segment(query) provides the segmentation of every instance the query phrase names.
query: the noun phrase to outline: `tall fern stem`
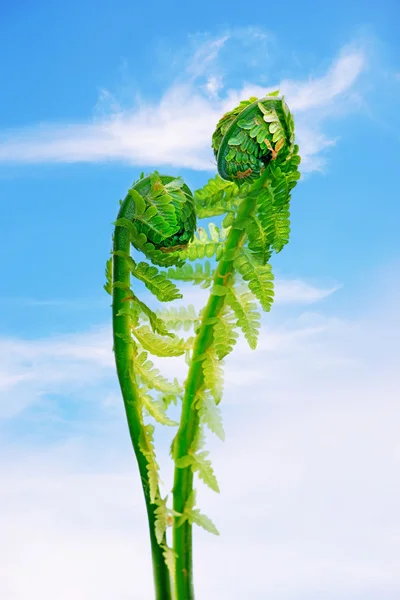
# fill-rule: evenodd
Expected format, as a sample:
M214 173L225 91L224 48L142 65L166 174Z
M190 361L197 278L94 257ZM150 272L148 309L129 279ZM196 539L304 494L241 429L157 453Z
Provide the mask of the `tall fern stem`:
M114 234L113 248L114 252L113 263L113 282L122 284L126 289L113 285L112 297L113 342L116 366L119 382L123 398L129 431L137 461L143 489L148 519L152 558L156 600L172 600L170 575L163 556L162 547L158 544L155 533L155 513L156 505L151 503L148 470L148 461L139 447L139 441L144 424L141 412L137 386L133 370L134 359L133 346L129 341L131 333L129 317L125 314L118 314L126 303L127 291L130 287L130 273L127 261L120 255L114 254L117 252L130 253L130 239L129 232L125 227L116 226ZM134 212L134 203L131 197L127 196L121 206L118 218L132 219Z
M203 314L202 320L196 337L191 364L186 382L180 423L175 444L175 460L187 455L194 440L199 423L199 418L192 405L197 393L201 386L203 381L202 358L211 346L213 339L213 325L208 322L218 316L224 307L225 297L219 286L228 287L233 274L233 264L234 258L245 238L244 222L255 209L255 199L247 198L241 202L236 219L232 226L227 239L223 255L216 269L214 279L214 285L218 287L218 293L211 293ZM192 542L192 526L188 520L179 525L179 519L175 518L173 534L174 538L174 550L177 556L176 561L175 586L176 600L194 600ZM183 513L185 505L193 489L193 474L190 467L175 469L174 488L174 510L178 513Z

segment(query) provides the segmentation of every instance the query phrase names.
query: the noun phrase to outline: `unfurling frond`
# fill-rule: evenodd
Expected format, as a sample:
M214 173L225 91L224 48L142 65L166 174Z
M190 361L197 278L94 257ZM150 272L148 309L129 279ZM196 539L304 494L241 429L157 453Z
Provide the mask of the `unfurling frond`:
M202 362L202 368L204 380L204 389L210 391L215 400L216 404L220 403L222 397L223 387L223 371L222 366L212 346L205 355L198 357Z
M196 263L193 267L190 263L176 268L170 268L168 271L168 277L173 280L188 282L191 282L195 284L200 284L202 288L208 287L211 283L213 274L211 269L211 265L209 261L205 261L204 263Z
M198 218L206 218L220 215L232 211L236 210L237 206L235 200L237 200L238 187L234 183L224 180L217 174L214 178L210 179L205 186L194 193L196 209Z
M162 336L174 337L168 330L165 323L143 302L136 297L132 290L129 290L124 306L118 312L117 316L126 315L130 317L132 329L138 325L139 321L139 317L142 312L148 319L153 332Z
M148 359L148 353L143 351L139 355L135 357L135 369L142 382L150 389L154 389L167 395L172 394L179 394L183 391L176 378L173 383L169 381L164 377L163 377L152 361Z
M213 223L209 223L208 228L208 232L203 228L198 228L193 240L186 249L181 251L180 256L181 259L195 260L199 259L208 258L215 256L218 261L221 257L224 249L224 243L228 233L227 229L219 228Z
M250 252L248 248L242 248L239 256L235 261L234 265L237 270L242 276L243 280L247 282L250 290L259 301L264 311L269 311L272 305L274 296L273 281L273 276L270 264L264 265L257 262L255 255Z
M199 509L195 509L194 507L196 503L196 495L194 489L190 495L185 504L184 510L182 515L178 521L177 526L178 527L183 524L187 520L191 524L195 523L211 533L215 535L220 535L216 527L212 521L205 515L200 512Z
M200 479L212 490L218 493L220 492L218 484L211 462L208 458L209 453L206 451L205 451L194 454L189 454L180 458L176 462L176 468L186 468L190 466L193 473L198 473Z
M201 388L197 393L192 407L197 410L200 418L200 422L207 426L209 429L223 441L225 438L225 434L222 422L221 412L217 405L215 400L209 391L203 388Z
M142 326L137 328L133 329L133 333L143 348L155 356L164 357L171 357L183 355L186 348L186 344L185 340L175 337L163 337L153 333L147 326Z
M213 330L213 341L216 354L219 360L221 360L231 353L238 338L238 335L236 331L236 324L235 315L226 304L218 316L215 319ZM228 290L230 288L224 288Z
M139 397L144 409L148 412L148 414L161 424L169 426L177 426L178 423L170 419L166 414L165 409L165 405L159 400L155 400L150 394L145 391L145 388L139 388Z
M193 305L189 305L186 307L182 306L178 308L173 307L157 312L158 316L163 320L167 327L175 331L183 330L188 331L192 328L197 326L199 318Z
M227 297L227 302L233 310L237 319L237 324L241 329L251 349L256 349L260 326L260 314L257 308L257 304L254 302L255 298L251 292L240 293L235 287L230 287Z
M158 496L159 476L159 468L156 459L154 444L154 426L150 424L142 426L139 439L139 447L142 453L145 457L147 461L147 466L150 500L153 504Z
M164 272L160 272L156 267L145 262L140 262L132 272L135 277L143 282L150 291L162 302L167 302L182 298L182 295L176 285L169 281L166 274Z
M106 278L106 282L103 287L108 294L112 295L112 259L111 257L107 260L106 265L105 272Z

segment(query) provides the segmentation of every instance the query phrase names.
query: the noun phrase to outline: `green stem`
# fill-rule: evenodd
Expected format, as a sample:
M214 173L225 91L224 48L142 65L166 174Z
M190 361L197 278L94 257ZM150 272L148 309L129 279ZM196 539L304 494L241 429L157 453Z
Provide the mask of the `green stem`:
M151 504L149 483L147 467L148 463L147 459L140 450L139 443L140 436L143 426L142 414L137 387L132 368L134 364L134 347L128 340L131 334L130 327L130 320L128 315L117 315L120 310L125 304L124 300L127 296L127 291L114 286L113 291L112 313L113 321L113 337L114 349L117 372L124 403L130 435L138 464L146 505L149 526L156 600L172 600L170 577L162 552L155 535L155 513L156 505ZM130 287L130 272L125 257L113 255L113 282L121 282L128 290ZM130 254L130 244L129 231L123 227L115 226L113 250ZM118 218L132 219L134 212L134 205L132 199L128 196L123 202L119 212Z
M224 306L225 296L211 293L203 315L202 321L196 338L183 401L181 418L175 445L175 459L186 456L194 439L199 422L197 411L191 407L195 397L203 382L202 361L198 358L210 349L213 339L213 325L209 325L209 319L217 317ZM173 530L173 540L174 550L177 555L176 561L175 584L176 600L194 600L192 546L192 526L187 520L177 528L176 524L179 518L176 518ZM223 255L217 266L214 278L214 284L228 286L232 278L234 252L244 242L245 234L243 222L255 208L255 200L247 198L241 202L236 219L232 226L227 239ZM179 513L183 513L185 504L193 489L193 474L190 467L175 469L174 488L174 510Z

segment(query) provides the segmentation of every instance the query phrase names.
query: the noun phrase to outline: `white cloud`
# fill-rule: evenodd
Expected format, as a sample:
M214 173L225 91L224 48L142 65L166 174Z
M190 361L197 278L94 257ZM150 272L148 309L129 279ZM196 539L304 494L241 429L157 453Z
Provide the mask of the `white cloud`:
M319 170L323 162L320 153L335 142L323 134L324 121L337 114L338 103L345 107L342 112L349 112L352 108L351 95L364 68L366 60L362 49L345 48L325 74L302 81L283 81L267 88L254 84L238 85L236 89L226 88L224 95L219 97L224 77L235 64L234 57L245 51L247 43L266 45L265 37L253 30L245 30L236 35L227 35L203 42L195 51L186 69L186 77L172 83L159 102L151 103L135 98L134 107L123 109L112 95L103 90L101 103L96 107L96 118L86 123L56 124L43 124L0 134L0 163L95 162L114 160L147 167L166 166L212 171L216 168L210 145L211 136L218 120L225 111L231 109L241 100L252 95L262 96L272 88L280 87L296 116L299 145L301 149L303 171ZM217 68L214 64L222 48L228 48L229 63ZM260 62L260 71L256 77L260 79L264 67Z
M237 349L227 367L228 388L222 407L228 437L224 444L210 440L211 454L221 487L220 497L199 487L199 506L214 519L221 532L219 539L195 529L195 584L199 600L240 600L246 597L259 600L269 597L279 600L337 600L394 600L400 593L398 557L400 551L399 482L400 450L398 431L400 384L398 373L399 353L399 322L395 318L400 290L380 287L381 304L368 309L359 302L357 320L347 320L310 313L268 326L264 331L258 352ZM8 600L23 600L27 597L97 600L138 598L151 600L153 594L145 517L141 492L122 411L117 431L111 426L100 434L88 423L85 437L46 449L10 448L1 460L0 527L2 533L0 595ZM67 355L81 360L93 347L85 341L83 350L68 349ZM167 459L160 460L164 480Z

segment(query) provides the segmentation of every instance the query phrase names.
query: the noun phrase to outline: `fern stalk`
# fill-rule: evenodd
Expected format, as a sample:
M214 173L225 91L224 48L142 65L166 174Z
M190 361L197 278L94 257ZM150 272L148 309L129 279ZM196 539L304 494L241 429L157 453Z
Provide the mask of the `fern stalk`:
M132 343L128 341L130 337L130 320L127 314L118 314L126 304L127 290L114 285L112 295L113 342L117 373L124 403L130 436L138 464L145 501L148 519L156 600L172 600L170 575L163 556L162 547L158 544L155 533L156 510L157 506L151 503L149 477L148 472L149 462L140 449L139 442L143 428L143 422L138 391L133 371L134 355ZM130 289L130 272L126 259L114 253L113 262L113 283L118 282ZM130 253L130 239L128 229L116 225L113 246L114 252ZM127 196L121 206L118 217L130 219L134 213L134 204L131 197Z
M196 411L192 407L195 397L203 382L202 357L212 345L214 325L208 322L220 314L225 304L225 295L220 292L216 294L211 291L196 338L191 362L185 388L180 424L175 443L175 461L187 455L195 437L200 422ZM176 562L176 600L194 600L192 554L192 526L188 520L181 524L176 516L174 526L174 549L177 555ZM214 282L216 286L229 287L232 278L234 258L245 237L244 223L255 208L255 200L246 199L241 202L236 219L231 229L227 239L223 255L215 271ZM185 505L193 490L193 474L190 466L185 468L176 468L174 480L174 510L178 513L183 513Z

